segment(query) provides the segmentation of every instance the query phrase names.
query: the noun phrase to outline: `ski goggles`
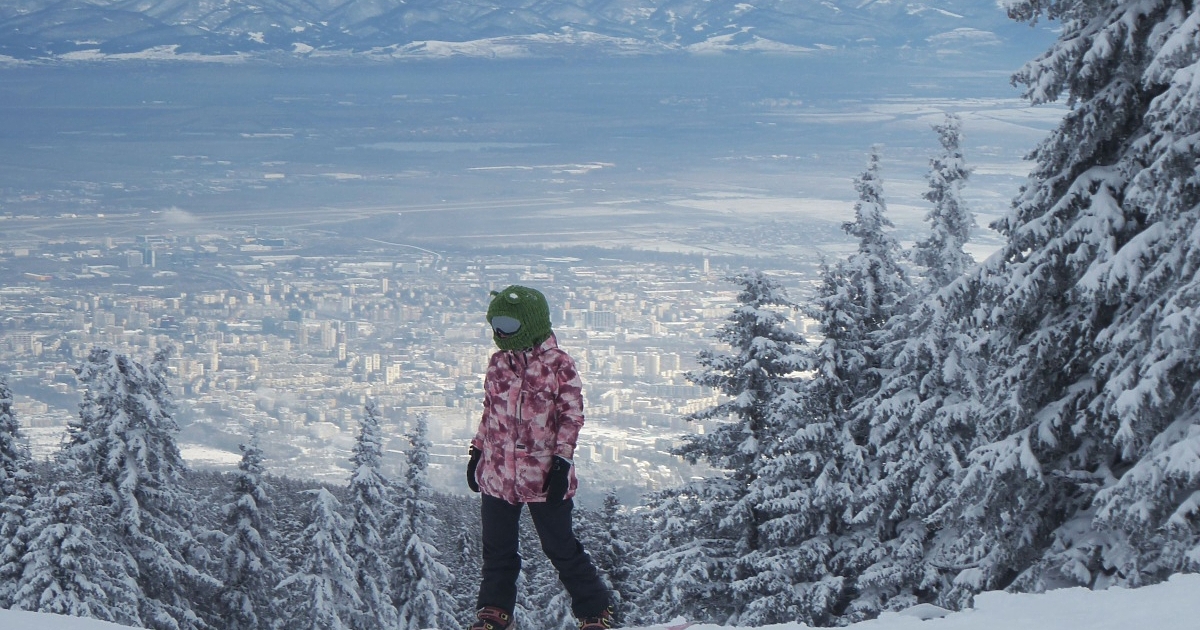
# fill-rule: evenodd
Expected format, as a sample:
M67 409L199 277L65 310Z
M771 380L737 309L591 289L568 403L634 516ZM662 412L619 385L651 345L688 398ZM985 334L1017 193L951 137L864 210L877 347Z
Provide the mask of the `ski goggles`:
M518 333L521 327L521 321L515 318L506 316L496 316L491 319L490 323L496 335L502 338L510 337Z

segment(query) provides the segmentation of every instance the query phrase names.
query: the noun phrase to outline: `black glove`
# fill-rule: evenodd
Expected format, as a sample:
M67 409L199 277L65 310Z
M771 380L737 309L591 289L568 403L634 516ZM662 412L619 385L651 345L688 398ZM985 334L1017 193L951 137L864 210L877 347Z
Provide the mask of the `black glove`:
M472 445L469 449L470 458L468 463L466 472L467 484L472 492L481 492L476 477L476 470L483 452Z
M555 456L543 486L542 490L547 496L547 502L552 504L561 503L564 499L569 487L569 473L571 462L559 456Z

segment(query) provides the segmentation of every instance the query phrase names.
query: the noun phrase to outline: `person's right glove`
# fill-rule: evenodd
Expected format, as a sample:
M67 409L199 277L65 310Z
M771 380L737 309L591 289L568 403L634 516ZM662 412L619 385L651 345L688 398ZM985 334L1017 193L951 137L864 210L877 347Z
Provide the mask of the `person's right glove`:
M470 458L467 467L466 473L467 483L472 492L481 492L476 477L476 471L483 452L473 445L469 449Z

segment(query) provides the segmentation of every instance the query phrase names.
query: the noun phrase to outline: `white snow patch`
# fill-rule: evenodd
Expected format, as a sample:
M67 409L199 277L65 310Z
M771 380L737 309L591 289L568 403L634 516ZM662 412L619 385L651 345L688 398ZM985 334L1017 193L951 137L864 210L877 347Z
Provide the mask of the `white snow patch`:
M702 42L690 45L685 48L687 52L698 54L708 54L738 51L785 54L798 54L815 52L816 48L793 45L762 38L756 35L751 35L747 41L741 41L750 29L746 27L741 32L711 37Z
M74 51L57 56L57 59L64 61L142 61L146 60L163 61L171 60L197 62L220 63L241 63L251 58L239 53L227 55L209 55L197 53L178 53L179 45L163 45L136 52L126 53L106 54L97 49Z
M996 45L1000 44L1001 40L995 33L978 29L964 27L931 36L926 39L931 44L938 47L953 46L973 46Z
M670 205L733 215L757 217L765 217L773 215L782 215L790 217L804 217L808 219L830 221L840 224L850 212L851 204L844 200L755 196L725 193L723 194L706 194L700 197L669 201Z
M392 46L376 48L364 55L370 57L413 58L441 58L462 57L485 58L525 58L536 56L539 50L566 45L573 46L586 46L603 49L607 54L645 54L664 51L666 46L650 45L636 39L613 37L565 27L561 32L553 33L500 37L460 42L431 40L415 42L401 46Z
M923 603L895 613L902 616L912 617L923 620L943 618L953 612L949 610L932 604Z
M200 222L199 218L187 211L177 207L171 207L163 210L160 214L163 221L168 223L189 225L196 224Z
M822 111L810 113L806 112L788 113L780 115L808 124L864 125L887 122L895 120L896 116L885 112L875 111Z
M98 49L87 49L85 50L73 51L60 55L59 58L66 61L87 61L100 60L107 57Z
M1032 164L1028 162L1000 163L987 162L983 162L972 165L972 173L975 175L987 175L1004 176L1023 177L1027 176L1032 169Z
M64 440L67 436L65 423L61 426L22 427L22 432L29 445L31 453L36 460L50 459L58 453Z
M0 610L0 626L7 630L130 630L127 626L102 621L51 614L12 610Z
M206 466L229 467L237 466L241 459L240 453L234 453L198 444L179 444L180 453L184 460L191 466Z
M976 598L974 609L934 619L904 613L886 613L878 619L847 626L852 630L1061 630L1084 628L1092 630L1142 628L1158 630L1193 630L1200 615L1200 575L1174 575L1166 583L1135 589L1110 588L1101 592L1080 588L1063 589L1040 594L983 593ZM0 626L6 630L127 630L124 626L93 620L22 611L0 610ZM806 625L795 623L766 626L760 630L806 630ZM729 627L705 624L691 625L688 630L734 630ZM666 624L628 630L664 630Z

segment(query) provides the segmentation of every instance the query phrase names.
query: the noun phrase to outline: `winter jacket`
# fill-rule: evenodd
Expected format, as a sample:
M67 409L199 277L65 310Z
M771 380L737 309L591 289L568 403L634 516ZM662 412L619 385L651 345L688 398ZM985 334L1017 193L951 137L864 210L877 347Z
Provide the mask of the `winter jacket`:
M483 453L475 472L482 493L513 503L544 502L547 495L541 490L555 455L572 460L579 432L584 422L581 383L574 362L567 353L559 348L552 334L546 341L532 349L498 351L492 355L485 380L484 410L477 434L471 443ZM573 465L569 472L568 498L574 496L578 484Z

